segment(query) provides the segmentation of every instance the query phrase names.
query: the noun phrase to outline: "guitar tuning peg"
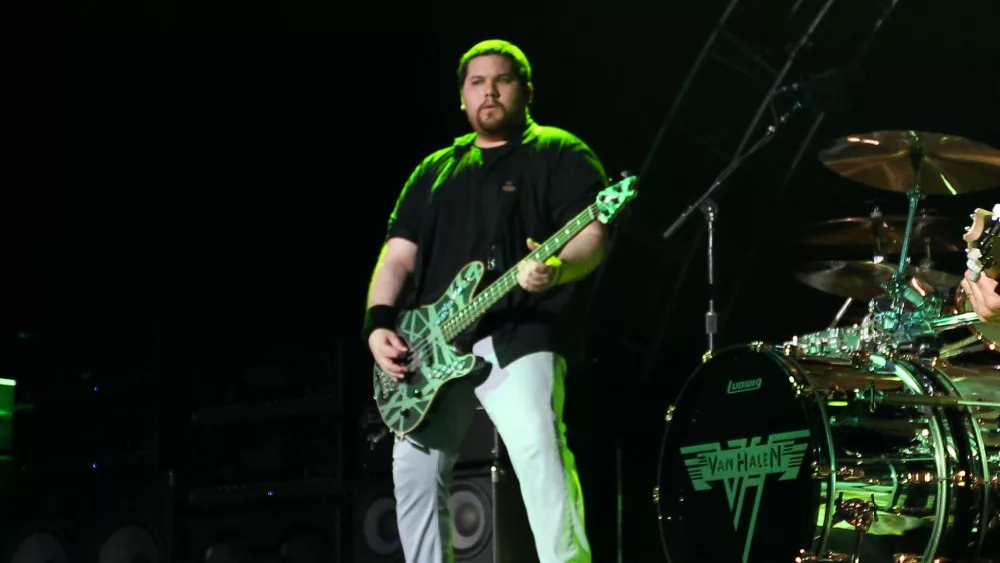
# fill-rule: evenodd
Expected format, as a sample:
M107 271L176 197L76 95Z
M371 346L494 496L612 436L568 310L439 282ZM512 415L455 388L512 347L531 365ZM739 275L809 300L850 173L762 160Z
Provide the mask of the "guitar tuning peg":
M622 179L626 179L633 175L627 170L623 170L620 172L620 176Z
M964 231L967 232L968 232L972 229L971 228L970 226L966 226L965 228L964 226Z

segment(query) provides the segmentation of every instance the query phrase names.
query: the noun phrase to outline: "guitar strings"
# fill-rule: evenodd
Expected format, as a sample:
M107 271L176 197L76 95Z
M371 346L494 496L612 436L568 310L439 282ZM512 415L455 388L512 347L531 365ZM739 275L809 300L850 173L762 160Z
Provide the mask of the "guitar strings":
M433 349L434 345L427 337L422 337L412 343L411 353L417 361L422 361L423 354ZM460 331L449 330L448 326L455 323L459 316L447 318L442 324L442 332L446 342L450 342L462 332ZM511 269L502 276L499 281L505 278L512 277L516 277L515 269ZM472 300L471 305L480 297L488 295L493 292L491 287ZM414 360L407 363L407 368L411 370L415 367ZM457 314L461 315L465 309ZM537 250L542 250L543 246Z

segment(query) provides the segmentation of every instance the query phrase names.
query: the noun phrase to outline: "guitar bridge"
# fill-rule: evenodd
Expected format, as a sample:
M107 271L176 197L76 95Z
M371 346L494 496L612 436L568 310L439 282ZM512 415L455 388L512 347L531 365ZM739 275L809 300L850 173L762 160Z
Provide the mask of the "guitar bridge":
M387 375L382 373L379 377L379 386L382 398L388 398L390 394L396 392L398 388L397 382Z

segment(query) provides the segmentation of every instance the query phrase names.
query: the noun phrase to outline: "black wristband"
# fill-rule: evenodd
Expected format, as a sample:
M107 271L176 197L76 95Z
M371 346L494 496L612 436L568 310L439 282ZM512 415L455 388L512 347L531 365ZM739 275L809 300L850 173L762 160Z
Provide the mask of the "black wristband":
M370 334L377 329L387 329L395 331L399 312L399 308L388 305L374 305L366 311L362 336L363 342L367 345Z

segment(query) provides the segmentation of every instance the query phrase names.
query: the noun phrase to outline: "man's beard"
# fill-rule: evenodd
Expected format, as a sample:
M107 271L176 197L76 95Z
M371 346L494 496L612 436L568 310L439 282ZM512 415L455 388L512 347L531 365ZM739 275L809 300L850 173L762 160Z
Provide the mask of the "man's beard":
M474 128L478 131L488 135L494 135L508 132L513 124L510 116L504 107L498 105L491 108L482 108L478 109L475 115L475 119Z

